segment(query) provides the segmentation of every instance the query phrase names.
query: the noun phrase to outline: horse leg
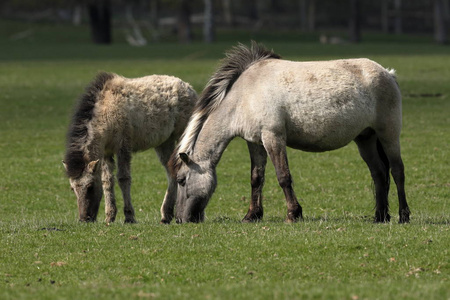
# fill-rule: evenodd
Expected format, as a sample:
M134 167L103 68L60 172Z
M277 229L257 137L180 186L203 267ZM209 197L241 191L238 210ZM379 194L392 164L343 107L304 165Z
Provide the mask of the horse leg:
M172 177L168 168L167 164L173 151L175 147L175 142L172 140L168 140L161 145L155 148L158 157L161 163L166 169L166 175L168 183L168 187L166 191L164 199L160 210L161 212L161 219L160 223L165 224L169 224L174 216L174 208L176 200L177 194L177 185L176 178Z
M287 217L286 221L290 223L295 222L300 218L302 218L302 209L296 198L292 185L292 178L289 169L286 151L286 145L285 141L276 136L274 133L265 132L262 137L263 144L273 163L276 171L278 181L280 186L284 192L287 204Z
M383 161L383 153L379 153L377 146L377 137L373 132L368 136L360 136L355 139L357 145L361 156L366 163L370 171L375 187L376 208L375 217L375 222L389 222L390 219L388 203L389 185L389 164L387 161Z
M130 168L131 162L131 151L125 147L122 147L119 151L117 155L118 161L118 171L117 175L120 188L122 192L124 203L124 207L125 223L136 223L134 209L131 202L131 172Z
M391 172L397 187L397 192L399 204L399 223L409 223L410 219L410 212L409 207L407 203L405 189L405 182L404 165L401 157L400 150L400 144L398 138L386 140L388 139L379 138L383 149L391 166Z
M263 218L262 191L264 184L264 180L265 170L267 159L267 153L263 146L257 145L253 143L247 142L247 145L250 153L251 163L251 200L248 212L242 221L243 222L252 222L260 220Z
M116 217L117 212L115 196L114 189L115 180L114 179L114 161L113 157L108 157L103 160L102 165L102 180L103 190L105 198L105 212L106 218L105 220L107 223L114 222Z

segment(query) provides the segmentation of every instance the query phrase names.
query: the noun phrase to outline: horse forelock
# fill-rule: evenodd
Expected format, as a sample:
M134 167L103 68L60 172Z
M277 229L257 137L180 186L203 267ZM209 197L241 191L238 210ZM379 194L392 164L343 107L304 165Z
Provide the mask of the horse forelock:
M94 115L94 109L99 97L99 93L103 90L106 83L117 75L105 72L100 72L86 88L84 93L80 96L77 104L76 104L72 119L67 134L66 152L64 160L66 167L66 173L71 179L80 176L85 166L84 156L84 152L83 150L89 134L88 126Z
M217 109L235 82L243 72L255 63L267 59L279 59L282 57L272 51L267 49L261 44L252 41L250 48L240 43L229 51L225 53L226 57L209 81L200 96L186 129L181 137L180 142L175 150L169 163L172 175L176 174L181 166L182 162L178 155L180 153L184 153L191 154L194 148L196 141L205 121L212 112Z

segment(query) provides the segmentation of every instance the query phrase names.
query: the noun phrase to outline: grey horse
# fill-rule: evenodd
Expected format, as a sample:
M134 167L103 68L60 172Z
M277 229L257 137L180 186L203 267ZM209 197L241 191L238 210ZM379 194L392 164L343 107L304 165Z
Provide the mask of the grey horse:
M376 210L375 222L389 222L388 199L390 180L390 170L397 186L400 223L409 222L410 213L406 199L404 186L405 178L399 139L402 122L402 110L401 95L394 70L389 70L368 59L351 59L327 61L298 62L283 60L278 55L253 42L250 48L240 44L229 52L223 63L212 77L202 93L186 130L170 161L170 167L179 185L176 208L176 218L178 222L201 222L204 218L204 210L216 187L216 167L224 150L232 139L237 136L246 139L251 158L251 201L249 209L243 221L250 222L263 218L262 192L267 154L273 162L279 184L284 192L287 204L287 222L295 222L302 217L302 209L294 192L286 152L286 146L305 151L318 152L336 150L355 140L362 158L368 166L375 185Z

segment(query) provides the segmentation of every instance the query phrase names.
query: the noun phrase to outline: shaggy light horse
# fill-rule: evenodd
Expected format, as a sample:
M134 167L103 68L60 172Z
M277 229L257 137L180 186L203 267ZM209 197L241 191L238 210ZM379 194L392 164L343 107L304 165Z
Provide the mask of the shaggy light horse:
M95 221L103 193L105 197L106 222L114 222L117 212L114 190L114 155L117 155L118 165L117 179L123 195L125 222L130 223L136 222L130 194L131 182L130 162L132 152L141 151L151 148L155 149L161 163L166 167L177 140L184 130L197 100L197 95L190 85L175 77L162 75L155 75L132 79L125 78L115 74L102 72L94 79L80 98L67 134L67 144L64 164L71 187L77 197L79 221ZM167 172L168 186L161 209L162 218L160 222L167 223L172 219L177 192L177 183Z
M287 204L287 222L293 222L302 217L302 210L294 192L286 152L286 146L306 151L320 152L338 149L355 140L362 157L367 164L374 182L376 203L375 222L387 222L391 219L388 211L389 173L390 168L398 190L400 223L408 222L410 214L405 195L404 184L404 166L401 158L399 141L402 119L401 95L393 70L388 70L368 59L352 59L316 62L296 62L283 60L276 54L253 42L251 48L240 45L233 49L213 76L200 96L199 101L186 130L170 161L173 176L177 176L178 190L176 209L176 222L201 222L204 218L204 210L216 187L216 166L229 142L236 136L246 139L251 158L251 201L248 212L244 218L244 222L256 221L263 217L262 193L267 153L274 164L278 181L284 192Z

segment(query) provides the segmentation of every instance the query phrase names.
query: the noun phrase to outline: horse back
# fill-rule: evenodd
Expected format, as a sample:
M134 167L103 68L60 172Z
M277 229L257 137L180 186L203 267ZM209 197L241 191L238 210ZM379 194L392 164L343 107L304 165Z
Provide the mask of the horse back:
M130 79L118 76L109 81L102 92L101 100L97 104L96 111L97 121L95 125L98 130L104 133L105 144L114 147L124 142L129 143L132 151L142 151L159 145L171 137L178 138L186 125L196 100L196 94L190 85L175 77L162 75L152 75L144 77Z
M380 127L380 115L386 114L383 118L395 123L401 116L401 99L398 86L392 73L371 60L365 59L353 59L318 62L297 62L270 59L255 64L243 73L234 85L228 96L231 106L240 108L235 110L237 120L232 124L238 124L237 133L246 139L258 143L261 136L254 132L271 131L285 137L289 146L303 150L320 151L332 150L346 145L367 128ZM252 136L244 136L249 132Z

